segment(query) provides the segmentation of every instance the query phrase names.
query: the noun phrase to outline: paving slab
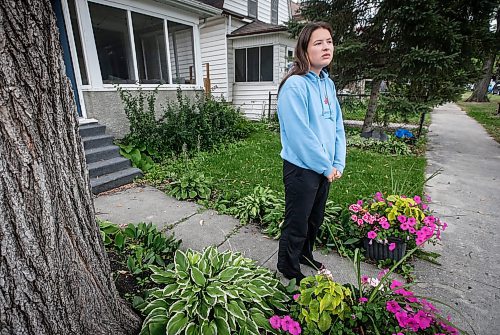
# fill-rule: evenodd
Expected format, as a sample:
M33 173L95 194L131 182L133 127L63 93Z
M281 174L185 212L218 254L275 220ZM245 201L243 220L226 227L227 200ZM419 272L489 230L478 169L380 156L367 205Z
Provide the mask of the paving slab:
M145 222L151 222L157 225L159 229L162 229L191 216L202 210L202 207L192 202L181 202L167 195L163 192L153 187L147 186L136 186L125 190L98 196L94 199L94 205L97 217L103 220L108 220L117 224L123 224Z
M208 246L220 246L226 239L240 224L239 220L227 215L219 215L214 211L208 210L201 213L194 215L183 221L177 224L171 229L167 230L168 233L173 232L177 239L182 239L181 249L187 249L189 248L201 251L203 249Z
M270 238L262 234L257 226L249 224L240 228L237 232L230 236L218 249L221 251L229 250L242 253L246 257L257 261L259 265L265 264L277 251L278 245L277 241Z

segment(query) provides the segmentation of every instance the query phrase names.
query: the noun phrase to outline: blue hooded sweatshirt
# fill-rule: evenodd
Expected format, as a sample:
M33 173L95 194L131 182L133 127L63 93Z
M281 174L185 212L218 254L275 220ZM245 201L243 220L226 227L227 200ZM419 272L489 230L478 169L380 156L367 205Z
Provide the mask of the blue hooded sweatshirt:
M329 78L326 72L322 71L319 76L311 71L304 76L296 75L289 77L283 85L278 96L278 113L282 146L281 157L291 163L300 167L312 170L325 176L330 175L334 167L342 173L345 167L346 147L346 142L342 115L333 81Z

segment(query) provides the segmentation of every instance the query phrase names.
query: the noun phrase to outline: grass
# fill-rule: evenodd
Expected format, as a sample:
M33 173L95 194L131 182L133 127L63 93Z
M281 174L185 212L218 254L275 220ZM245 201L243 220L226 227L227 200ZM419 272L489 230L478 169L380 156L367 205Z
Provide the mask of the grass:
M230 194L236 190L243 196L249 194L258 185L267 186L276 191L283 192L282 173L282 160L279 155L281 148L279 134L265 130L259 130L246 140L228 146L219 150L215 153L203 153L190 160L197 172L213 177L216 189ZM422 194L424 178L425 158L413 156L389 156L350 148L348 152L346 166L343 177L331 185L330 198L336 203L341 205L354 202L361 197L367 197L378 191L387 192L395 191L399 193L412 194Z
M469 97L471 93L467 93L462 96L462 100L457 103L467 114L473 118L482 125L491 136L500 144L500 116L496 114L500 100L500 96L496 95L489 95L490 102L481 103L471 102L464 102Z

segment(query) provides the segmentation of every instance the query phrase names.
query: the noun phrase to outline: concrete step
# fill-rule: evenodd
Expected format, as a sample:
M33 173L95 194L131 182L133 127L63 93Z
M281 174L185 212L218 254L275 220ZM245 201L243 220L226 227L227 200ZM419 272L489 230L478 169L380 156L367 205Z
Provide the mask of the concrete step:
M111 145L113 142L113 137L109 135L98 135L94 136L86 137L82 138L85 150L92 149L104 146Z
M104 160L88 164L87 167L89 171L90 178L98 177L115 172L126 169L131 167L131 163L129 159L122 157L116 157Z
M120 149L118 146L114 145L109 145L101 147L90 149L85 149L85 156L87 164L89 164L104 160L105 160L116 157L120 157L119 153Z
M82 125L79 127L79 131L80 135L82 138L100 135L104 135L105 133L106 126L98 124L97 122L93 123L90 123Z
M136 168L130 167L130 168L98 177L94 178L91 178L90 183L91 181L92 192L95 194L101 193L130 183L137 177L142 176L141 170Z

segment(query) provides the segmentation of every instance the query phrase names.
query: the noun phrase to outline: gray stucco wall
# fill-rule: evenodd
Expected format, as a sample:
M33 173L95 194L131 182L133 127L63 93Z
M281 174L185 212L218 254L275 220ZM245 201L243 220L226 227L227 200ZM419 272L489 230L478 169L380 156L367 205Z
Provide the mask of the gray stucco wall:
M116 138L123 138L129 131L129 123L124 111L124 107L118 92L116 91L84 91L83 94L87 116L87 118L92 118L98 120L99 123L106 126L106 133L112 135ZM163 90L158 92L158 94L155 107L158 118L162 115L161 105L165 105L168 100L176 100L176 90ZM197 91L187 90L182 93L189 97L194 97ZM137 94L139 91L131 91L132 94ZM143 90L143 92L151 92L147 90Z

